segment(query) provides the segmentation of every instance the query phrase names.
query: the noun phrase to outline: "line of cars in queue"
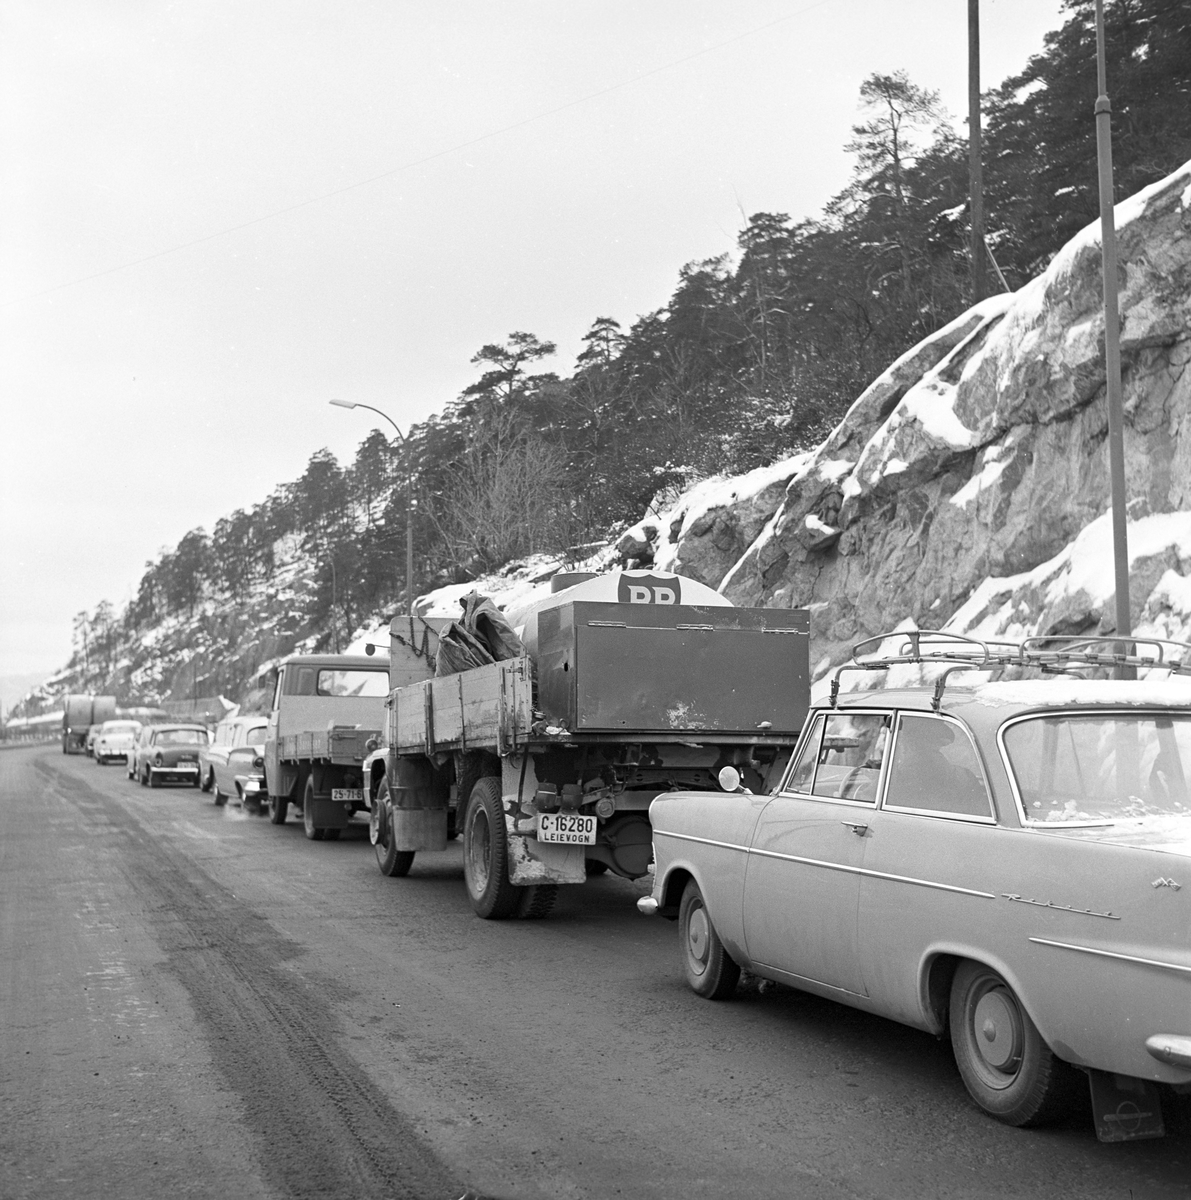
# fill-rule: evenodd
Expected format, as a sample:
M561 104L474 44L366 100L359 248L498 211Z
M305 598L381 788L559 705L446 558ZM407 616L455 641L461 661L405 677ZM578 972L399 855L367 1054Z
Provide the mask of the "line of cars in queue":
M127 719L108 720L87 733L86 751L99 766L118 761L124 763L128 777L151 789L167 783L186 784L212 794L215 805L224 806L230 798L243 805L247 811L261 812L267 799L263 756L267 721L260 714L229 717L211 729L198 722L162 722L142 723Z

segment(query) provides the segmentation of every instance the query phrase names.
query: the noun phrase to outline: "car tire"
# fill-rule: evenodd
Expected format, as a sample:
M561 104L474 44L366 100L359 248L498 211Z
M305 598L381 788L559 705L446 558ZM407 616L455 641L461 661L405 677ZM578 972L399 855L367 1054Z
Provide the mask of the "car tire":
M506 828L499 780L494 777L485 777L476 782L469 797L463 826L463 849L465 882L473 910L483 919L503 919L513 916L521 902L520 890L509 878Z
M1077 1082L1075 1070L1054 1056L1010 986L998 973L981 963L965 961L957 969L951 988L949 1012L950 1034L956 1064L968 1092L979 1107L999 1121L1017 1127L1042 1125L1058 1117L1070 1105Z
M219 790L217 782L213 789L213 801L215 806L222 807L226 805L228 800L228 795Z
M206 777L201 777L201 781L200 785L201 789L204 793L208 793L212 790L215 781L213 768L207 772Z
M314 825L313 814L313 805L315 794L313 776L308 776L306 783L303 804L303 826L306 839L315 841L324 840L325 830Z
M148 787L153 788L157 788L159 785L159 780L149 766L146 766L146 772L148 779Z
M268 813L270 822L275 825L281 825L285 823L287 817L289 805L288 799L276 796L270 793L268 799Z
M687 884L680 903L679 918L680 947L685 976L689 986L699 995L712 1000L726 999L735 991L740 975L740 967L727 953L714 927L698 884L692 879Z
M390 877L403 877L408 875L415 857L415 851L397 851L392 832L392 808L391 793L387 779L382 779L371 806L369 824L369 838L373 845L379 869L383 875Z
M139 781L142 787L149 787L149 772L147 766L145 768L139 771Z

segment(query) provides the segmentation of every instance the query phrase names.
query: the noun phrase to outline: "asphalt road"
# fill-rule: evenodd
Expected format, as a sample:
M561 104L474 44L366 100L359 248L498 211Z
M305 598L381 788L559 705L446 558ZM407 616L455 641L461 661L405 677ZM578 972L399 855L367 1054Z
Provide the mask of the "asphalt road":
M459 847L420 857L406 880L381 877L362 826L335 843L308 843L294 820L279 829L189 788L140 789L120 770L44 747L0 753L0 1197L96 1197L403 1197L449 1200L467 1191L504 1200L635 1198L1079 1197L1085 1200L1191 1196L1191 1134L1116 1146L1097 1144L1087 1112L1047 1131L1012 1131L984 1117L969 1104L945 1043L785 988L747 989L733 1002L707 1003L682 984L672 923L640 917L633 902L646 888L605 876L565 892L554 917L542 922L480 922L465 901Z

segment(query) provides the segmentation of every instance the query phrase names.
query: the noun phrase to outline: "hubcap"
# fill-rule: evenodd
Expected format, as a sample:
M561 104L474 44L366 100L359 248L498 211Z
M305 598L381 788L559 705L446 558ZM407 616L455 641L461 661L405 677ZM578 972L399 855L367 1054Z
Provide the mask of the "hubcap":
M982 1059L992 1068L1007 1073L1015 1070L1021 1058L1022 1028L1019 1011L1012 998L1001 988L994 988L980 997L973 1012L974 1043Z
M708 959L709 949L709 926L705 909L700 906L693 909L689 917L687 935L688 950L692 959L700 965L705 965Z
M469 829L467 863L474 894L478 896L484 892L487 886L489 874L490 832L486 813L482 806L477 805L472 816Z

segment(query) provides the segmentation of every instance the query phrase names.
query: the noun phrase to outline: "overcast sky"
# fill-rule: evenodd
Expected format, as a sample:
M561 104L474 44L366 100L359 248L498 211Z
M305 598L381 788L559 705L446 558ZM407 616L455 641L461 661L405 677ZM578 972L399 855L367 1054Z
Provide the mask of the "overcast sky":
M812 217L846 182L852 163L843 150L865 76L904 68L961 119L966 110L966 0L206 0L9 0L0 11L0 393L3 397L0 502L0 674L57 669L70 655L71 615L106 598L122 607L151 557L301 473L311 453L327 445L346 463L372 426L371 414L328 407L331 396L377 405L404 426L440 409L478 375L468 359L482 345L523 329L559 344L543 368L569 374L583 334L598 315L629 323L667 302L683 263L730 251L746 215L765 210ZM1059 0L982 0L983 85L992 86L1021 68L1062 19Z

